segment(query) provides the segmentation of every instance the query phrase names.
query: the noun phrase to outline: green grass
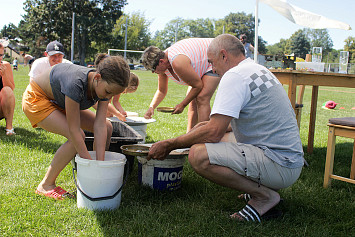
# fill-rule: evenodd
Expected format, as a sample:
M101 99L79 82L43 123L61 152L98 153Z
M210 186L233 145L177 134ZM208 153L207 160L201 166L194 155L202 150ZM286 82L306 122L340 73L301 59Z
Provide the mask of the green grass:
M16 105L14 121L16 136L8 137L4 134L5 120L0 121L0 236L323 236L355 236L354 212L355 208L355 185L333 180L331 188L327 189L322 188L327 139L327 120L332 117L355 116L355 94L355 89L321 87L319 92L314 149L313 154L304 155L310 166L304 169L299 180L292 186L279 192L285 200L281 207L285 214L281 219L265 222L261 224L238 223L229 219L229 214L244 207L244 203L236 199L238 192L214 184L202 178L195 173L187 162L185 164L181 190L171 192L161 192L137 185L137 162L122 192L121 206L116 211L91 211L77 208L75 199L56 201L34 194L35 189L45 173L55 152L65 140L60 136L49 133L41 129L33 129L21 109L21 97L29 81L27 67L20 66L20 70L14 72L16 87ZM136 93L121 96L121 103L127 111L138 112L141 117L149 105L157 86L157 77L150 72L142 71L135 71L142 81ZM186 128L186 111L179 116L156 112L154 117L157 121L148 125L147 143L153 142L177 136L184 133ZM353 140L338 137L336 148L335 172L341 175L349 176ZM170 82L168 94L160 106L174 106L184 98L187 88ZM307 87L305 93L301 129L301 137L305 152L307 143L311 88ZM57 184L70 191L75 188L69 164L58 177ZM326 100L333 100L346 109L342 110L325 110L320 107Z

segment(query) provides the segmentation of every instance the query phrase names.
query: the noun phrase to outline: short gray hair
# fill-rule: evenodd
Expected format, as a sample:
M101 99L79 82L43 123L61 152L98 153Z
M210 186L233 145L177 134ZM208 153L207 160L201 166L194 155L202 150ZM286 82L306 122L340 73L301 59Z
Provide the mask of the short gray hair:
M151 46L144 50L142 57L142 63L144 67L148 70L155 70L158 64L159 64L159 60L164 58L165 57L165 53L157 47L155 46Z
M214 39L209 46L208 51L216 55L221 49L224 49L230 53L235 56L239 56L241 54L245 56L245 50L243 45L240 40L236 37L230 34L221 34Z

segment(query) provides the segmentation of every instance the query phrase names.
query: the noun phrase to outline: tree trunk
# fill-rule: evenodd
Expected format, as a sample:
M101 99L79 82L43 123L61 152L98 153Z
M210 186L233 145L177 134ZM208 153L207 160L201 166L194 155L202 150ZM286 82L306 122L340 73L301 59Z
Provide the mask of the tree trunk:
M86 66L85 65L86 48L86 32L87 31L83 30L81 32L79 44L80 44L79 47L79 53L80 65Z

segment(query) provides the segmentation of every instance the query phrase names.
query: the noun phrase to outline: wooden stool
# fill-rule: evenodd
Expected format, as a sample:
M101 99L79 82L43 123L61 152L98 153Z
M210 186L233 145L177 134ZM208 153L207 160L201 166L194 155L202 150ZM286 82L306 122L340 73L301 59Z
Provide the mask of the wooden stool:
M335 151L336 136L351 138L355 139L355 117L345 117L341 118L335 118L329 119L329 125L328 123L329 128L328 139L326 159L324 179L324 183L323 185L325 189L331 184L331 179L335 179L355 184L355 141L354 144L350 174L350 178L347 178L336 175L333 174L334 155Z

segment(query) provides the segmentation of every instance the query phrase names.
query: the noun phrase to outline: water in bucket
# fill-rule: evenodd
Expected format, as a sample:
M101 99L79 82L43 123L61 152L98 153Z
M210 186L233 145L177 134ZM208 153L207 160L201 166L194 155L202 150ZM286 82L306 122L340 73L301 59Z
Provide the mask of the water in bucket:
M121 188L123 184L124 168L126 161L125 155L119 153L106 151L105 154L105 161L100 161L94 160L96 158L96 151L88 151L93 159L93 160L84 159L78 155L74 158L77 165L77 186L89 197L87 197L77 188L77 208L86 208L92 210L96 210L115 209L119 207L121 200L121 191L113 197L109 197L116 193ZM90 199L103 198L98 200L90 200Z

